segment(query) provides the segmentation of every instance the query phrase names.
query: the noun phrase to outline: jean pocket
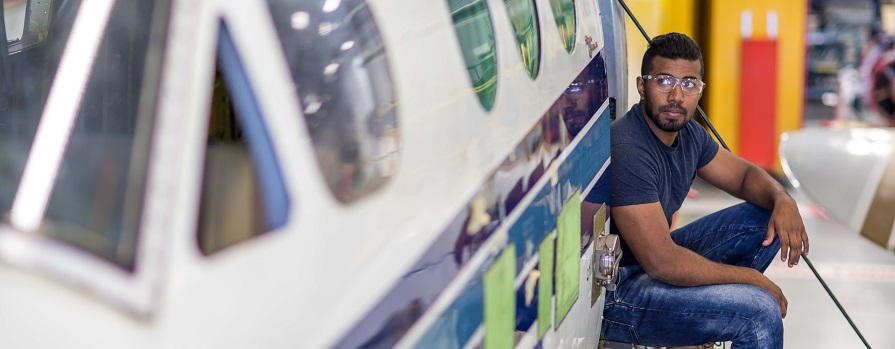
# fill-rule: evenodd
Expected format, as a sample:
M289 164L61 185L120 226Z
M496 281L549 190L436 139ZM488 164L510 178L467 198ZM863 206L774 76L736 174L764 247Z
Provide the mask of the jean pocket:
M620 267L618 270L618 277L616 281L616 290L611 293L611 297L608 292L606 299L608 303L610 301L615 302L619 302L620 298L623 298L618 294L625 294L623 285L628 278L643 272L642 266L638 265L630 265L632 266Z
M604 319L601 330L601 339L607 340L615 342L636 344L640 343L639 339L633 326Z

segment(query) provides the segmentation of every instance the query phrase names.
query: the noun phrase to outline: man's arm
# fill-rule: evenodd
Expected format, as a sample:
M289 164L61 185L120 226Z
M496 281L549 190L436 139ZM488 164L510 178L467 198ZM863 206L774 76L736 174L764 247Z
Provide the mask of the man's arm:
M716 263L674 243L669 234L669 229L661 205L657 202L646 204L612 207L612 218L622 236L647 274L653 278L676 286L696 286L720 284L749 284L765 288L778 301L782 316L786 316L787 301L779 287L755 269Z
M789 268L799 263L800 252L809 253L809 243L806 231L795 201L789 195L783 187L764 170L724 149L719 149L717 155L705 166L698 170L698 175L709 183L743 200L772 211L764 246L771 244L775 233L779 236L781 245L781 261L788 261Z

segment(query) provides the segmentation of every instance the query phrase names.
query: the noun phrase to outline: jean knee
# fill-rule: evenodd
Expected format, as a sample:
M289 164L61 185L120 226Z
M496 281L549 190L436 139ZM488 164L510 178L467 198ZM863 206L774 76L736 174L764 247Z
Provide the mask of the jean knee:
M746 315L751 321L753 328L750 332L754 332L759 337L770 337L774 338L782 336L783 327L782 318L782 312L779 303L770 293L763 289L756 287L750 296L752 300L750 308Z
M770 319L782 319L782 312L779 304L776 298L773 297L770 293L763 289L759 288L759 292L756 292L754 305L755 316L758 317Z

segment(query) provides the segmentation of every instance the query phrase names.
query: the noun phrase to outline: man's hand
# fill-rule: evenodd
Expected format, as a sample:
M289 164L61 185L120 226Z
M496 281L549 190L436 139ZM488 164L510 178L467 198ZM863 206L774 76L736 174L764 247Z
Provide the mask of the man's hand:
M778 286L765 276L758 271L757 274L755 285L761 287L769 292L777 301L781 311L781 316L785 318L787 311L788 302L784 295L782 291Z
M775 234L779 237L781 245L781 259L791 267L798 263L801 252L808 254L808 238L795 201L788 194L781 184L775 180L764 170L733 154L726 150L719 150L714 159L705 166L697 171L698 175L709 183L732 195L763 208L772 210L764 246L769 246L773 241Z
M809 251L809 240L801 217L795 201L787 195L785 195L776 200L768 226L766 238L763 242L763 246L767 246L771 244L775 233L780 238L780 253L782 261L787 262L790 268L798 264L802 252L807 255Z

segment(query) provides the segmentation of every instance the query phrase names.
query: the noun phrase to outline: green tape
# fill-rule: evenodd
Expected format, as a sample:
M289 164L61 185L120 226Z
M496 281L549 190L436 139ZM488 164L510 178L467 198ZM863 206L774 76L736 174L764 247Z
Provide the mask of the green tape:
M580 192L576 191L564 205L557 219L556 286L556 327L558 328L578 297L579 293L579 278L581 238L581 215Z
M515 246L511 244L506 247L484 275L484 316L485 332L484 349L512 349L514 345L516 300L514 286L514 281L516 268L515 263Z
M550 233L539 246L539 257L538 268L540 273L538 291L538 318L539 328L538 337L540 340L551 326L552 314L553 279L555 234Z

